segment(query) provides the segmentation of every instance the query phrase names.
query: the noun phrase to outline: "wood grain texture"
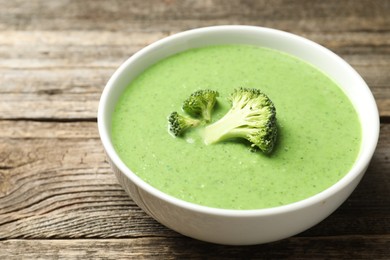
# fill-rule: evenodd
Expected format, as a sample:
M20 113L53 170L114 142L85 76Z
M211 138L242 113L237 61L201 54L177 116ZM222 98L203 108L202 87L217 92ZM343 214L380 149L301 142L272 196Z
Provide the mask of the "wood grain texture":
M220 1L133 1L56 1L52 3L34 0L35 1L0 1L0 29L4 29L0 35L0 77L2 84L0 90L0 118L6 119L15 118L95 118L101 92L109 77L122 62L143 47L166 36L186 29L217 24L244 24L266 26L293 32L315 41L331 49L349 62L365 79L375 95L381 116L390 118L390 93L389 89L390 49L390 19L386 19L390 10L389 1L346 1L329 1L325 4L320 1L274 1L270 4L266 1L231 1L227 4Z
M215 0L142 0L82 0L59 0L55 1L35 0L0 0L0 259L130 259L134 258L161 259L191 258L246 259L256 258L273 259L285 258L302 259L388 259L390 252L390 175L390 6L389 0L236 0L231 1ZM143 212L121 188L109 167L97 131L96 116L99 99L105 84L118 66L142 47L171 34L192 28L225 24L242 24L270 27L298 34L321 44L341 56L359 72L372 90L378 105L382 122L379 144L366 174L358 187L345 203L329 217L314 227L289 239L264 245L244 247L229 247L200 242L183 236L161 225Z
M188 0L181 1L169 0L159 1L155 0L141 1L134 0L130 1L123 0L109 1L100 0L72 1L61 1L49 2L42 0L25 1L21 0L13 1L1 0L0 29L25 30L48 30L59 29L64 31L71 30L115 30L127 31L143 29L160 32L169 29L179 30L213 24L246 24L261 25L288 30L318 31L322 32L337 31L383 31L389 29L388 11L390 7L388 0L358 0L348 0L344 1L332 0L325 1L319 0L310 1L304 0L237 0L229 1L229 5L223 0L202 0L198 1Z
M388 259L388 247L390 243L390 236L381 237L375 236L342 236L337 238L331 237L322 237L310 239L296 237L273 243L264 245L240 247L223 246L205 243L187 238L180 239L155 237L151 238L123 239L78 240L16 240L0 241L0 258L7 257L6 259L100 259L206 259L279 259L283 258L296 259Z

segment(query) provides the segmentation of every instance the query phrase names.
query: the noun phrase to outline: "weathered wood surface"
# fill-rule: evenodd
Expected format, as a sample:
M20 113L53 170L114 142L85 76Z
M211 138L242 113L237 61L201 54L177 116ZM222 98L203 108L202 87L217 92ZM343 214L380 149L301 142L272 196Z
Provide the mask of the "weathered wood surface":
M343 237L318 237L314 238L296 237L265 245L241 247L233 247L209 244L187 238L170 238L160 237L128 239L110 239L88 240L83 239L65 240L16 240L0 241L0 246L5 248L0 252L0 258L5 257L9 259L41 259L42 257L50 259L61 259L65 257L71 259L137 259L141 258L152 259L283 259L287 258L292 259L388 259L388 248L390 239L376 236L345 236ZM39 252L37 248L41 249L44 253Z
M309 1L224 1L220 0L182 1L169 0L161 1L146 0L142 1L46 1L42 0L20 1L0 0L0 259L79 259L178 258L289 258L312 259L318 258L389 259L390 252L390 114L390 0ZM247 247L233 247L213 245L187 238L160 225L136 206L118 184L106 161L97 131L96 122L97 107L101 92L109 77L122 62L143 46L173 33L192 28L220 24L244 24L266 26L293 32L313 40L331 49L349 62L364 78L373 92L378 104L382 120L380 141L369 169L355 192L334 214L310 230L291 238L271 244Z
M382 116L390 116L389 70L390 66L390 36L389 1L344 1L340 4L338 0L326 1L265 1L222 1L45 1L10 1L2 0L0 4L0 70L2 85L0 92L0 103L5 103L0 108L0 118L92 118L96 116L96 109L102 88L111 74L125 59L144 46L167 35L183 30L202 26L222 24L243 24L267 26L296 33L326 46L348 61L365 79L371 88L377 100Z

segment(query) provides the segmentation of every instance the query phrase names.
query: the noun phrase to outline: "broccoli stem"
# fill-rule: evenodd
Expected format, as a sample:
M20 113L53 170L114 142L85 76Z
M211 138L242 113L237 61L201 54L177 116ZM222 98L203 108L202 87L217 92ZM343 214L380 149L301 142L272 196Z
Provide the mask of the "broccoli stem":
M206 123L207 123L211 121L211 113L210 113L212 109L213 105L208 105L207 104L206 109L205 108L202 112L202 119L203 117Z
M247 123L242 115L242 111L235 111L231 110L219 120L212 124L207 126L204 132L204 141L206 145L211 144L219 142L227 139L234 138L245 138L246 134L248 134L249 129L240 128L248 124Z

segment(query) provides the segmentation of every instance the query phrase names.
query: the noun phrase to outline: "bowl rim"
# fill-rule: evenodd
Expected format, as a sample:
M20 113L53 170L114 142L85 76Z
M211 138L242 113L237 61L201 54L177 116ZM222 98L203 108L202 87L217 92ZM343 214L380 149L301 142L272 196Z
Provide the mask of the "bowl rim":
M143 48L130 57L123 63L119 67L110 78L103 90L99 103L98 110L98 127L100 138L107 155L115 166L129 179L137 186L168 203L173 204L182 208L193 211L210 215L221 215L231 217L253 217L274 215L298 210L319 203L323 203L330 197L343 189L363 172L365 171L375 151L379 136L380 125L379 120L379 114L376 103L371 91L365 82L357 72L345 61L340 57L328 49L310 40L292 33L265 27L242 25L220 25L193 29L177 33L158 40ZM267 208L253 209L234 209L214 208L185 201L165 193L147 183L130 170L119 157L114 148L111 141L108 128L111 122L106 122L105 112L108 105L107 101L111 91L114 89L117 78L124 72L128 66L150 51L183 37L187 37L193 35L221 31L233 31L235 30L242 31L246 30L258 33L263 32L277 34L305 44L309 44L340 62L350 70L360 83L366 93L366 97L373 107L375 114L374 125L369 126L373 128L373 134L365 148L361 143L360 152L354 164L348 173L333 185L322 191L307 198L291 203L284 205Z

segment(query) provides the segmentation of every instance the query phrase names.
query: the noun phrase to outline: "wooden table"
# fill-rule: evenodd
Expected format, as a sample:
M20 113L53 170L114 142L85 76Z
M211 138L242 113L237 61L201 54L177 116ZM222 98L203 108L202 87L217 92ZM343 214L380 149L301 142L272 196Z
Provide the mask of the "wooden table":
M159 1L91 1L0 0L0 259L66 259L191 258L289 258L312 259L323 258L390 259L390 0L345 1L334 0L298 1L224 1L220 0L180 1L171 0ZM118 184L106 160L97 131L96 116L99 97L109 77L122 62L142 47L166 36L187 29L220 24L244 24L270 27L295 33L315 41L331 49L350 63L365 79L375 96L381 115L381 132L378 146L369 169L355 192L337 211L320 224L301 234L281 241L263 245L243 247L222 246L202 242L185 237L159 224L137 207Z

